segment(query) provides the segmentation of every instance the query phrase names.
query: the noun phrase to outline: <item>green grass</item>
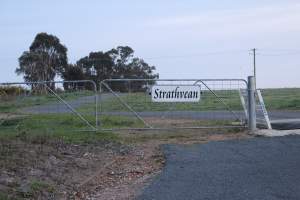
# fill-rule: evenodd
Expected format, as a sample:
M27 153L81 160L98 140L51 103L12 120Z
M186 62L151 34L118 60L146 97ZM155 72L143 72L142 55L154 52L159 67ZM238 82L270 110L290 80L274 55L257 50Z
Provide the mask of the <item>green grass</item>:
M118 116L102 116L100 119L100 120L102 124L102 128L105 129L109 129L118 127L121 128L129 128L131 127L140 128L144 127L143 123L139 120L134 117Z
M16 117L4 120L0 125L0 138L7 139L19 138L39 143L46 143L48 139L63 139L63 141L71 143L87 143L99 140L105 140L116 141L119 139L117 135L108 131L94 131L88 127L85 123L75 116L68 114L45 114L41 115L35 115ZM131 128L145 128L145 125L140 120L133 116L132 117L122 116L101 116L100 119L101 124L101 129ZM197 120L191 121L179 126L212 126L233 125L232 121L220 120L209 120L205 121ZM172 121L167 120L164 122L159 121L160 124L150 123L156 127L167 127L174 126ZM92 116L85 116L91 123L95 118Z
M66 114L45 114L41 115L35 115L16 117L9 119L4 120L0 125L0 138L16 138L20 137L34 141L37 141L51 139L62 139L66 142L75 143L84 143L91 142L97 140L118 140L117 135L110 132L97 132L93 131L82 121L74 115ZM100 119L103 124L102 128L109 129L119 127L127 128L132 127L143 127L142 123L136 119L127 117L119 116L104 116L100 118ZM92 123L94 120L94 116L88 115L90 116L84 116Z
M10 97L2 96L0 94L0 113L5 113L16 112L21 108L39 105L43 105L49 103L55 102L59 102L57 98L57 97L50 93L46 95L40 95L20 96L8 96ZM78 92L69 92L61 93L57 94L63 99L66 100L70 100L75 99L79 97L94 95L94 93L90 91L82 91Z
M45 190L51 193L55 192L54 191L54 187L45 182L37 180L33 180L32 182L31 180L30 188L32 193L35 193L40 192Z
M260 91L262 91L262 95L267 109L270 110L300 110L300 88L283 88L281 89L264 89Z
M28 191L24 192L25 191L19 191L19 192L22 196L22 197L27 199L28 198L32 198L40 196L38 195L44 192L54 193L55 190L54 187L47 183L43 181L37 180L32 180L30 183Z
M8 195L3 193L0 191L0 200L10 200L11 198L10 199Z

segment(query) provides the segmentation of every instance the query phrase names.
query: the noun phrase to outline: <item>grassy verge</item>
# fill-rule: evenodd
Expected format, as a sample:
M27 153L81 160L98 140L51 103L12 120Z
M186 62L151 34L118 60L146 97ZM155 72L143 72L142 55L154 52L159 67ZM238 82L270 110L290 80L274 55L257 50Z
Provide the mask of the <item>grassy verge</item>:
M110 140L115 140L117 139L116 135L108 132L102 133L95 132L83 122L78 118L71 115L65 114L50 114L46 115L36 115L16 117L4 120L0 126L0 138L13 138L24 137L31 140L44 140L60 138L67 142L76 143L88 142L95 140L101 140L105 139ZM106 119L106 123L109 128L116 125L113 123L126 124L130 125L131 124L124 119L121 123L117 116L115 119ZM91 116L87 116L87 119L92 122L95 119Z
M3 121L0 125L0 139L10 139L19 138L39 143L42 143L54 139L61 139L66 142L71 143L87 143L99 140L104 140L117 141L120 139L118 135L111 132L98 132L92 131L81 119L69 114L41 114L39 115L32 115L9 118ZM150 118L144 118L147 122L155 127L167 128L170 127L188 127L205 126L209 127L214 126L214 127L227 125L229 126L238 124L232 124L232 121L224 120L185 120L185 121L174 119L163 119L157 120ZM100 116L101 129L123 128L143 128L145 127L143 123L135 117L115 116ZM95 117L90 115L85 117L89 122L93 123Z
M118 140L117 135L107 131L103 132L96 132L92 130L89 126L76 116L69 114L37 114L39 115L17 116L3 120L0 124L0 138L12 138L10 139L21 137L31 140L63 139L64 141L72 143L82 143L89 142L97 140ZM120 128L128 128L133 127L140 128L144 126L138 119L122 116L101 116L100 119L101 123L103 129ZM91 124L95 125L95 117L91 115L86 115L88 116L84 116Z

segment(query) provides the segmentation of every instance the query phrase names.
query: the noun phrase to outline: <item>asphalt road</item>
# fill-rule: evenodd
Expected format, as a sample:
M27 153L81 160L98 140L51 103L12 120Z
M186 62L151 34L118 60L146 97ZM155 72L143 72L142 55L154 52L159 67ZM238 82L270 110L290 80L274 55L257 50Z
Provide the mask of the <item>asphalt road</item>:
M143 191L142 195L137 198L140 200L214 200L218 199L227 200L300 200L300 136L285 136L287 137L267 138L258 138L243 140L238 140L214 142L203 144L185 146L181 145L166 145L162 147L166 157L166 165L160 175Z

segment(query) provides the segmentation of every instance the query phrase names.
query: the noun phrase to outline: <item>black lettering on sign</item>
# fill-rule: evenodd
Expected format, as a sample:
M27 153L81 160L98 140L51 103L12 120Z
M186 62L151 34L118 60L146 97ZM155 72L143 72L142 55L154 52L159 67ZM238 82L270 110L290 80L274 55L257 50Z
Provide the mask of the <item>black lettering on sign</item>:
M176 99L185 102L183 101L188 101L199 100L200 98L200 88L198 88L194 86L158 86L155 88L154 86L154 91L152 91L152 98L156 100L160 100L159 99L167 101L170 99L172 101L176 102Z
M158 97L158 93L159 89L157 89L159 88L155 89L155 94L154 99L157 99Z

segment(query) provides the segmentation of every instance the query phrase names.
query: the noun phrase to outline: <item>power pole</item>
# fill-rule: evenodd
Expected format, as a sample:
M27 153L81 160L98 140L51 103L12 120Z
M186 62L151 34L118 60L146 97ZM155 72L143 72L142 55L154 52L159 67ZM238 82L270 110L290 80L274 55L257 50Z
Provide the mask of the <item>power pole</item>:
M253 68L255 83L255 90L256 88L256 50L257 50L255 47L253 50L252 48L253 54Z

